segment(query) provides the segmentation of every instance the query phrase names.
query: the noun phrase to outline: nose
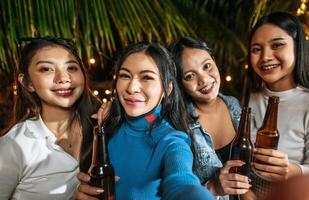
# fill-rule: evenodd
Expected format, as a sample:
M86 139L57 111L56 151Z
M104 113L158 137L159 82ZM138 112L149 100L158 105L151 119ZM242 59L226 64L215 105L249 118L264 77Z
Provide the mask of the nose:
M204 72L198 74L198 86L203 85L209 80L210 76L207 72L204 71Z
M264 63L265 62L272 60L273 56L273 51L269 48L264 48L262 52L261 59Z
M128 93L129 94L139 93L141 90L141 84L139 80L135 78L134 78L129 81L131 82L129 82L126 90Z
M62 70L58 70L55 75L55 83L60 84L69 83L71 82L71 78L69 74L68 73L68 72Z

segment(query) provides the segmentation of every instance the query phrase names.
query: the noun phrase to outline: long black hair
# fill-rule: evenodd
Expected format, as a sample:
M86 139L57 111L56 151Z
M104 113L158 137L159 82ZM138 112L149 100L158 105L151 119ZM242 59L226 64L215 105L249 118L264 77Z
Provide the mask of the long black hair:
M306 35L304 31L303 27L301 23L296 16L285 12L274 12L261 18L252 29L249 38L248 58L249 70L249 76L252 82L251 86L253 91L258 91L262 88L263 84L262 79L254 71L251 65L251 58L250 53L251 45L251 41L254 34L258 28L267 23L269 23L279 27L280 28L293 38L295 49L295 65L294 72L293 76L296 83L308 89L309 89L309 54L308 41L306 41Z
M184 105L178 85L176 81L176 70L175 65L168 51L162 46L156 43L151 43L141 42L139 43L132 44L125 48L120 55L115 67L115 73L116 77L114 81L113 88L114 93L115 91L119 73L121 67L123 63L129 55L142 52L149 56L153 59L157 66L159 71L164 93L164 97L161 102L162 106L161 114L162 118L166 119L175 129L187 132L188 129L185 106ZM125 116L125 112L120 102L118 97L116 93L112 104L109 115L103 123L105 127L106 133L108 134L109 138L112 137L115 131L121 124L124 120ZM171 83L174 86L171 92L169 94L169 87Z
M6 130L7 131L15 124L31 118L34 119L38 119L41 112L41 101L38 95L34 92L29 92L27 88L25 88L31 81L29 76L28 69L33 58L40 49L47 47L59 47L63 48L76 58L84 77L84 82L85 82L83 91L81 95L74 105L69 120L67 129L71 128L70 126L74 120L78 120L81 125L82 135L83 135L82 146L82 151L87 152L90 154L93 135L92 130L93 125L90 115L97 111L100 105L100 103L97 98L93 96L89 88L87 74L84 65L72 40L50 37L41 37L39 38L25 38L21 40L28 43L21 49L19 64L15 75L17 80L18 74L23 74L24 78L24 82L22 85L20 82L16 81L17 89L17 95L14 101L13 118L9 126ZM80 157L81 164L86 157Z

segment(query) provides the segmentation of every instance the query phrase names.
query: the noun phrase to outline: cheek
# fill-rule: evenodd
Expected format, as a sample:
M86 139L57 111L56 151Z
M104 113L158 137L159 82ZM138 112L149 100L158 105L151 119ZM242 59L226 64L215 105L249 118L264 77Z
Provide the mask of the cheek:
M253 66L255 68L257 65L258 59L259 61L259 56L255 55L251 55L250 57L251 61L252 68Z
M191 81L189 82L183 81L183 85L186 92L191 93L189 92L194 91L197 86L198 85L194 82L196 81Z

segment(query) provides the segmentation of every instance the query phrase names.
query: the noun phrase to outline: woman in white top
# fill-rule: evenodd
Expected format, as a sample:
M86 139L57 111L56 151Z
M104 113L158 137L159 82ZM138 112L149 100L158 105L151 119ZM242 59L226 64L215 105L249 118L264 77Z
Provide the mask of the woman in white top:
M67 200L71 198L78 183L76 176L79 170L79 157L80 149L88 147L87 143L92 140L92 125L89 117L91 113L97 110L98 103L89 91L84 67L73 44L66 40L57 38L32 38L22 50L18 74L18 96L14 109L15 118L10 129L0 140L0 200L10 199L53 200Z
M290 178L290 177L304 173L309 172L309 101L309 54L308 43L305 38L305 34L301 24L296 17L290 14L282 12L274 12L260 19L252 30L250 38L249 60L253 90L250 98L249 105L253 109L252 117L253 121L252 128L252 139L255 140L257 130L262 124L267 105L268 97L273 95L281 97L278 109L278 128L280 135L278 150L256 148L255 154L255 158L266 164L254 163L253 165L258 174L275 182Z

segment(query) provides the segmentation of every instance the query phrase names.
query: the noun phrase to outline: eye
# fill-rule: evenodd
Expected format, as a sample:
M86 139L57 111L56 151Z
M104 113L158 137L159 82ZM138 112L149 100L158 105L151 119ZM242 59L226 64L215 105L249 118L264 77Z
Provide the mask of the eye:
M55 70L51 67L47 66L42 66L39 68L39 72L44 72L42 73L47 72L51 72Z
M154 77L153 77L149 75L144 75L143 77L142 75L142 80L154 80Z
M257 47L252 47L251 49L251 53L254 54L256 54L260 52L261 50L261 48Z
M285 44L281 43L274 43L272 46L273 49L277 49L283 46Z
M119 73L119 79L130 79L130 75L126 73Z
M203 69L209 69L211 67L211 63L206 63L205 65L204 63Z
M187 81L193 80L195 76L194 75L193 73L189 73L184 76L184 80Z
M75 65L70 65L69 67L68 65L67 71L71 72L75 72L79 70L79 67Z

